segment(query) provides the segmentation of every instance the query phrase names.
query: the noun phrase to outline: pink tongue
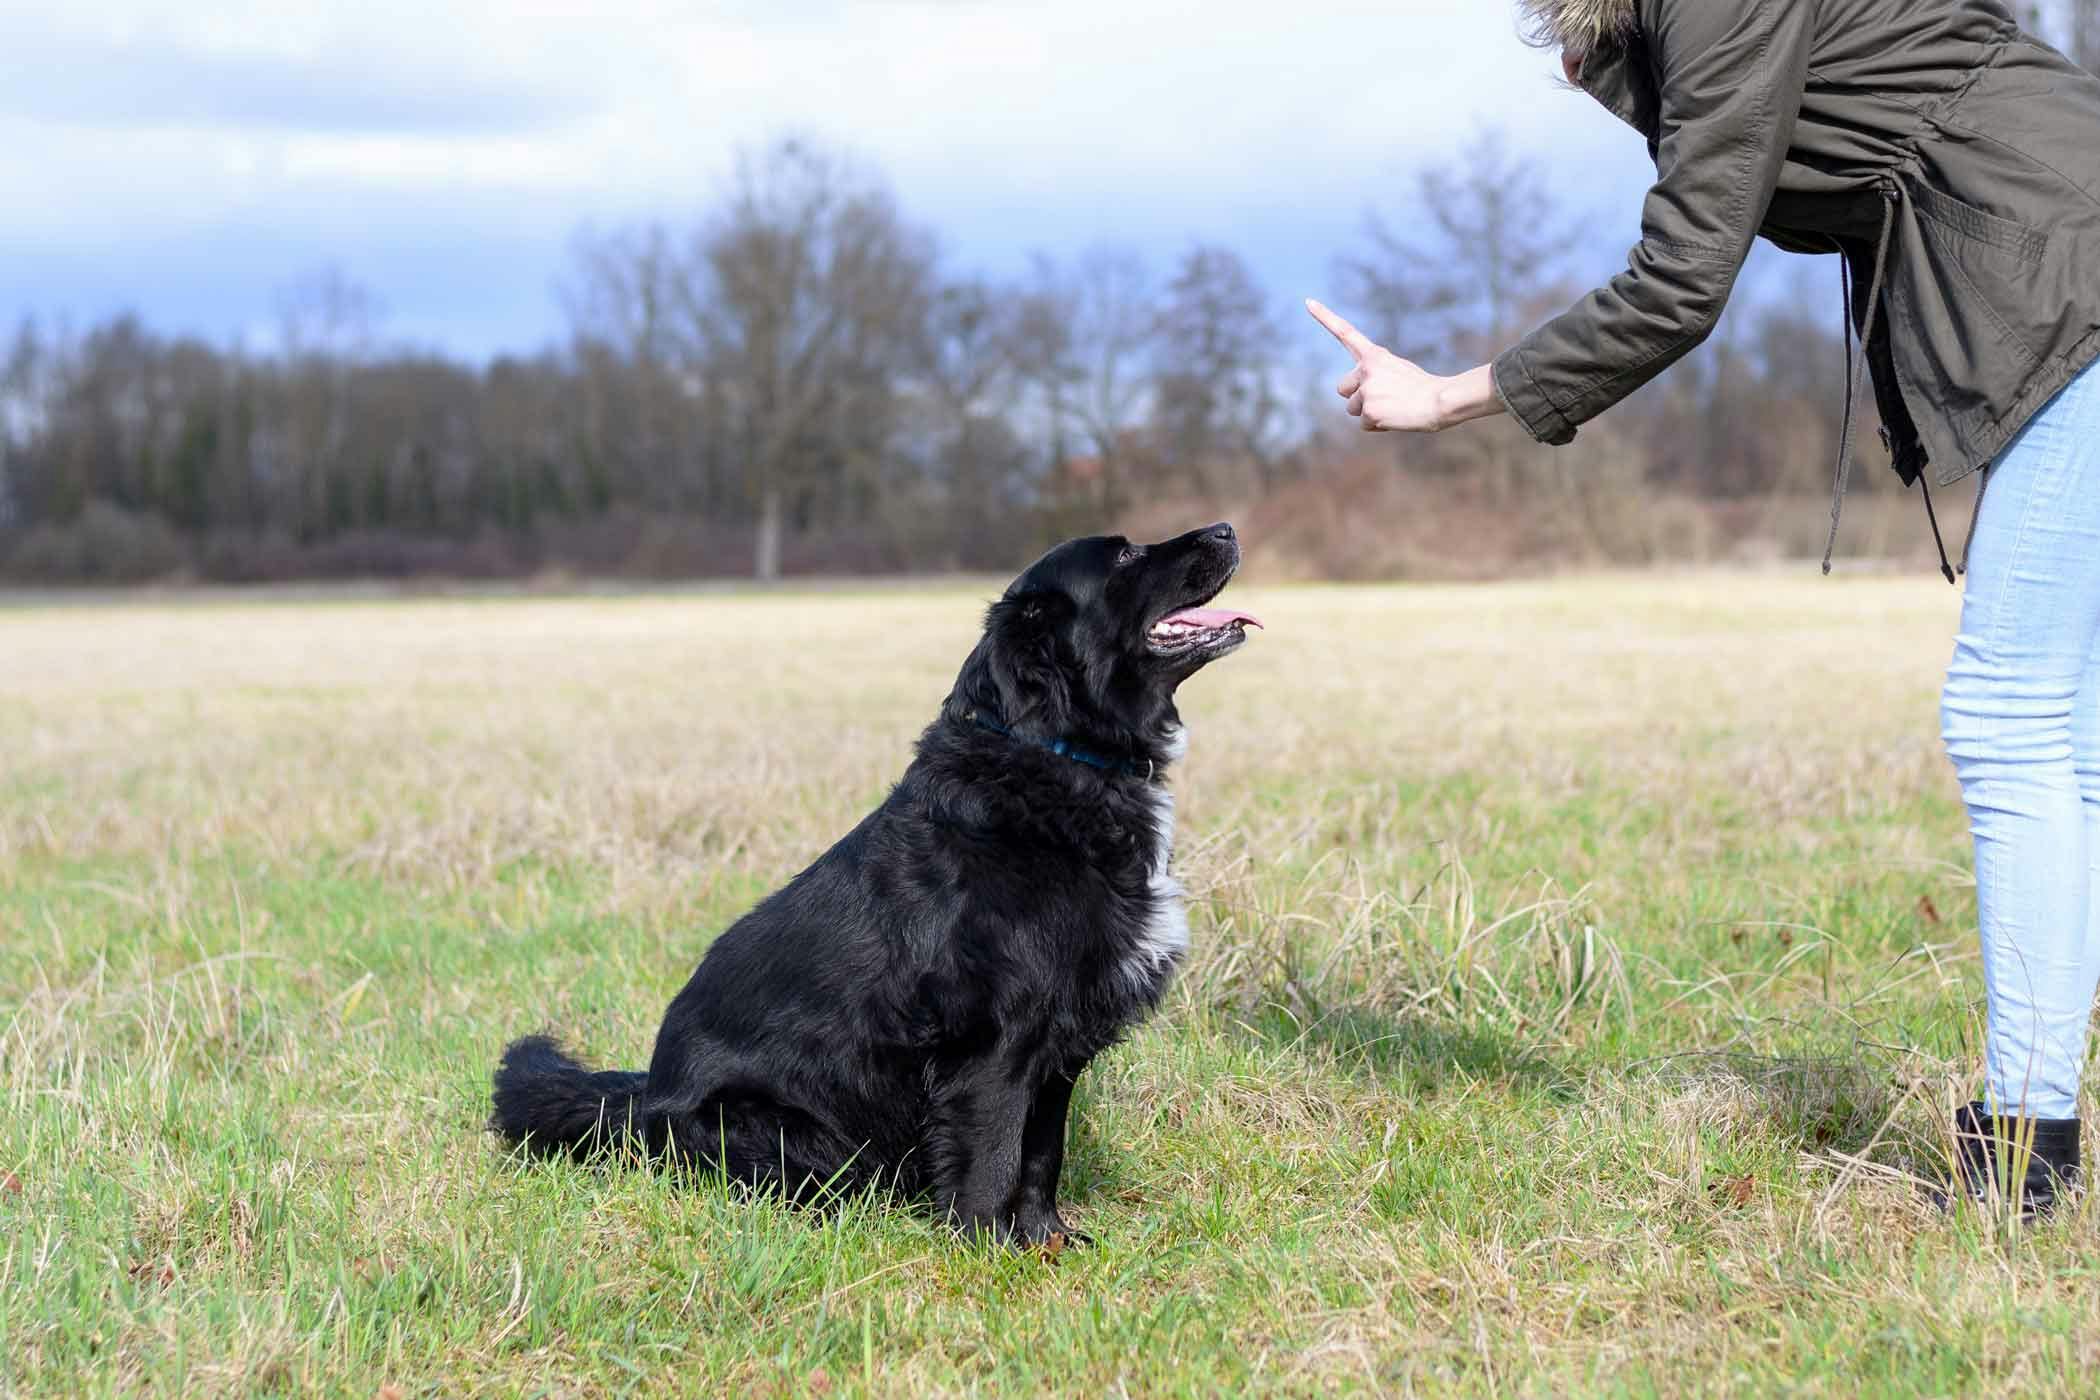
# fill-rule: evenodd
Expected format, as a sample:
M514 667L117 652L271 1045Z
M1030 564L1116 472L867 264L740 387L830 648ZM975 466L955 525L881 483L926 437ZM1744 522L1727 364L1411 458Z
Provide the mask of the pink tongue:
M1209 608L1193 608L1171 613L1162 622L1174 622L1207 629L1221 628L1237 623L1250 624L1260 629L1263 625L1259 619L1249 613L1233 609Z

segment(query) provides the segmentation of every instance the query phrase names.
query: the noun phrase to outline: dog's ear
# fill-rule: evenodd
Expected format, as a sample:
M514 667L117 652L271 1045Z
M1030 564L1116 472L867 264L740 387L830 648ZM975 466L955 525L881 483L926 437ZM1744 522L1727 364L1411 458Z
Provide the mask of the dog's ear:
M1074 708L1073 681L1059 661L1056 632L1072 615L1073 602L1059 592L1039 590L1011 595L992 605L987 615L984 636L964 668L956 690L967 705L991 707L1005 726L1030 738L1052 739L1063 735L1071 724Z

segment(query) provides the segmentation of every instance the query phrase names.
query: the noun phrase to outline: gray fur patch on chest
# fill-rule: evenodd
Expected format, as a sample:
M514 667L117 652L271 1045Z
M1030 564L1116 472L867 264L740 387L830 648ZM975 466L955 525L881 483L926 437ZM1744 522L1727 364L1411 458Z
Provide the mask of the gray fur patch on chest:
M1124 974L1136 985L1142 986L1169 973L1188 949L1190 938L1182 885L1170 870L1175 827L1175 803L1173 793L1161 785L1147 794L1153 806L1155 841L1148 884L1150 912L1124 965ZM1187 753L1186 727L1177 727L1171 737L1168 752L1169 763L1177 762Z

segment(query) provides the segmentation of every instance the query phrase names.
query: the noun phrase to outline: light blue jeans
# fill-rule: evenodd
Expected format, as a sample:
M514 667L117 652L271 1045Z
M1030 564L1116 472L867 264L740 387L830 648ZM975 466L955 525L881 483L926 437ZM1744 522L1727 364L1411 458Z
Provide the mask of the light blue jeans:
M1960 629L1942 698L1943 735L1958 774L1973 833L1988 1017L1985 1072L1995 1107L2040 1118L2074 1117L2100 963L2100 367L2089 368L2034 417L1989 469L1971 551Z

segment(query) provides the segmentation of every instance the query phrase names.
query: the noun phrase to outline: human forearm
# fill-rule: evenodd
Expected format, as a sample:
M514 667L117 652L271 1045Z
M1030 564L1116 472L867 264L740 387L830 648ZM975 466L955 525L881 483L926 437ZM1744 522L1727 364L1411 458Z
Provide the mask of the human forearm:
M1492 365L1483 365L1456 375L1438 379L1436 391L1437 428L1441 429L1506 412L1506 407L1495 389Z
M1643 6L1643 32L1660 75L1660 116L1654 152L1658 177L1643 207L1642 236L1621 273L1499 357L1493 375L1508 409L1534 438L1553 445L1570 441L1580 425L1622 400L1701 343L1715 327L1773 198L1802 104L1819 9L1805 0L1763 0L1752 6L1717 0L1654 0Z

